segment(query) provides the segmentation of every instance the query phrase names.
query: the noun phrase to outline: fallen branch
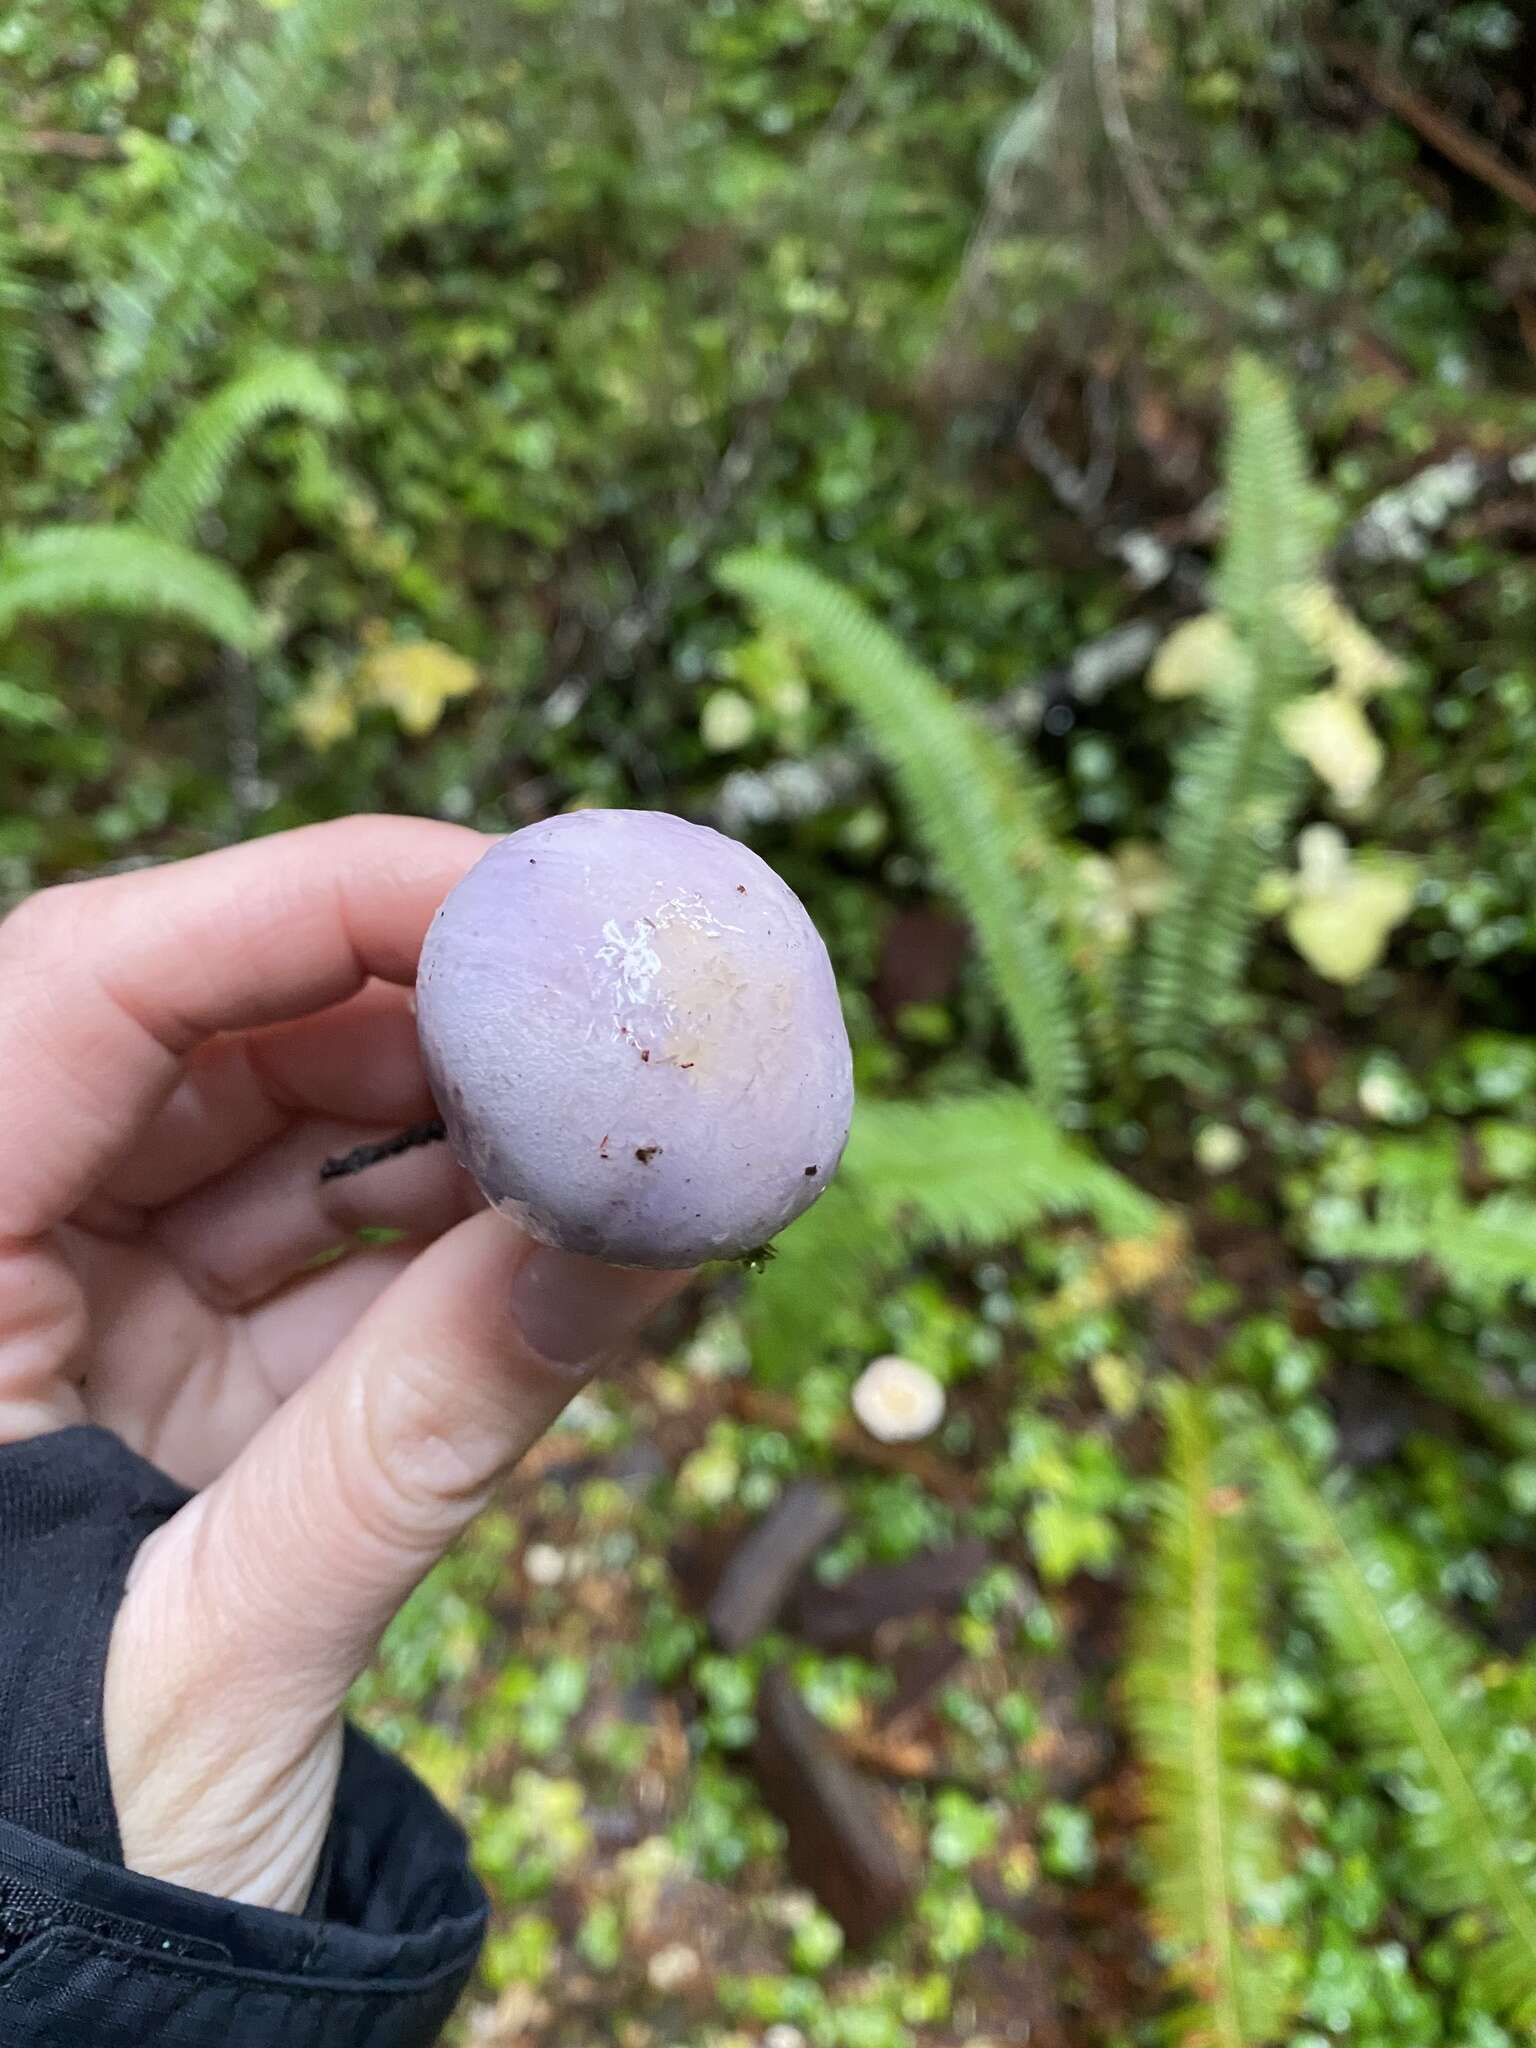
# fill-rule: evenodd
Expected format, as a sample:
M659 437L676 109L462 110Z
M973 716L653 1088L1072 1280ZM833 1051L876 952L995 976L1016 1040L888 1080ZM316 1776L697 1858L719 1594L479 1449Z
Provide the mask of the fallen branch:
M737 1653L776 1624L805 1568L842 1525L846 1514L838 1493L816 1481L800 1481L788 1488L774 1507L741 1542L730 1557L707 1607L706 1619L717 1643L728 1652Z
M749 1758L765 1802L786 1827L788 1863L797 1879L811 1890L856 1946L873 1940L911 1907L919 1876L900 1832L890 1799L842 1756L835 1737L809 1711L786 1671L775 1666L763 1676L757 1702L759 1731Z
M1374 562L1419 562L1451 520L1501 488L1525 493L1536 480L1536 449L1536 445L1507 455L1481 457L1465 450L1428 464L1404 482L1377 496L1355 521L1336 549L1339 558Z
M884 1624L926 1613L948 1613L960 1607L972 1585L992 1560L987 1544L971 1538L949 1547L925 1550L900 1563L865 1566L838 1583L827 1585L811 1580L802 1580L791 1616L794 1631L819 1649L838 1652L867 1642Z
M1091 0L1091 53L1093 82L1103 129L1124 186L1143 223L1170 261L1198 284L1223 312L1228 310L1224 295L1216 288L1207 260L1181 231L1169 205L1149 171L1132 126L1120 71L1120 0Z
M1536 215L1536 183L1505 161L1503 157L1382 66L1369 53L1352 44L1328 40L1323 46L1325 54L1342 68L1351 72L1371 96L1413 128L1423 140L1470 176L1494 190L1524 210Z
M118 138L88 133L46 129L14 132L0 140L0 150L13 154L65 157L88 161L117 161L124 156L123 146Z

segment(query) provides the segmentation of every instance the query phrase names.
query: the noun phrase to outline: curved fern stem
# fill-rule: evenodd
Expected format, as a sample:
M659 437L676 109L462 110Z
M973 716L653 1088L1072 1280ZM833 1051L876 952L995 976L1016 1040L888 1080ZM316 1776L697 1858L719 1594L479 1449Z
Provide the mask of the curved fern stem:
M140 486L135 507L143 527L175 541L186 540L217 499L226 474L246 441L269 417L282 412L294 413L318 426L337 426L346 418L346 394L309 354L293 350L272 350L189 411Z
M1188 1684L1195 1779L1195 1813L1205 1953L1210 1960L1212 2016L1222 2048L1244 2048L1234 1907L1227 1882L1227 1835L1224 1810L1223 1677L1218 1648L1220 1593L1208 1441L1194 1417L1188 1431L1187 1468L1181 1491L1190 1583Z
M904 0L897 10L897 19L923 21L953 29L970 37L1027 86L1038 85L1041 66L1015 32L979 0Z
M936 866L974 926L993 984L1039 1101L1054 1111L1072 1098L1084 1083L1085 1063L1071 979L1050 911L1049 865L1056 857L1045 804L1036 782L851 594L803 563L764 551L732 554L719 568L720 580L767 622L802 643L817 670L863 723L871 746L886 765Z

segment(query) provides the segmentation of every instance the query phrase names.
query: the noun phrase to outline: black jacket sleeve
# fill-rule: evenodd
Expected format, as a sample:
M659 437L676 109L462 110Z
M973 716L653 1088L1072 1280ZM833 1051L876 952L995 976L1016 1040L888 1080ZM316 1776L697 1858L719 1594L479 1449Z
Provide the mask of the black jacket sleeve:
M198 1894L124 1870L106 1761L101 1706L107 1643L132 1556L147 1534L178 1509L187 1495L105 1430L80 1427L0 1448L0 2043L6 2048L383 2048L425 2048L436 2040L472 1969L486 1925L486 1899L469 1869L464 1834L403 1766L349 1730L332 1826L307 1914L284 1915Z

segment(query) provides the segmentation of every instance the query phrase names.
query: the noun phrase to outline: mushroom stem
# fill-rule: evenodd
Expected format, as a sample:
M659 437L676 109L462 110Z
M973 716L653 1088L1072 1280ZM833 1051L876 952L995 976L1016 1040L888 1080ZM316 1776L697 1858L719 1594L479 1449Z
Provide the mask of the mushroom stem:
M408 1127L386 1139L359 1145L347 1153L325 1159L318 1176L322 1181L349 1176L414 1148L443 1140L447 1137L442 1119L432 1119Z

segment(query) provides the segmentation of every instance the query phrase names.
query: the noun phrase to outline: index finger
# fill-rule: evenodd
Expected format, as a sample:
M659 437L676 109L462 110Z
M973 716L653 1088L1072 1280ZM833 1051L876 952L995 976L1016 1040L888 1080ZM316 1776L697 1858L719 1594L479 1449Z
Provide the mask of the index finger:
M208 1036L292 1018L344 999L370 978L411 983L426 928L443 897L487 847L486 838L465 828L418 818L361 817L308 827L153 870L47 890L25 902L0 928L0 1126L5 1164L0 1180L0 1241L34 1238L68 1216L124 1151L173 1086L185 1054Z

